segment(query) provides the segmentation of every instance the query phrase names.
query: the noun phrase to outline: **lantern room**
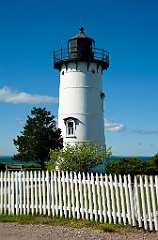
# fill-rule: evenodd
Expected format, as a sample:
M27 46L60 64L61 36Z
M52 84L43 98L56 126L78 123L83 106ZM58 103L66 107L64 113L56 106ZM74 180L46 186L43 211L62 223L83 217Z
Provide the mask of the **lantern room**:
M84 28L82 27L78 30L80 30L80 33L72 38L68 41L69 57L69 59L81 59L79 60L86 59L94 59L94 54L92 50L93 48L94 50L95 41L91 38L90 38L83 33Z
M58 69L60 72L61 68L61 65L64 64L67 66L68 63L75 61L76 63L79 61L83 61L88 63L93 62L97 63L97 65L102 67L102 70L106 69L107 70L109 66L109 52L105 51L104 49L100 49L95 47L95 41L91 38L84 34L84 27L79 27L80 33L68 40L68 47L66 48L62 48L61 46L60 50L54 51L54 68Z

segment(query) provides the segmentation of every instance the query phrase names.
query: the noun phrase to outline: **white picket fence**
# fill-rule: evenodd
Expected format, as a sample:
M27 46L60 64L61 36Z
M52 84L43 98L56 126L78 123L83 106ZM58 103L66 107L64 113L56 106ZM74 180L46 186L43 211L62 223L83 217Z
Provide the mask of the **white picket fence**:
M132 183L132 176L114 176L103 174L96 174L95 177L92 173L86 174L67 173L36 171L27 172L21 171L23 172L0 172L0 214L46 214L54 216L59 216L67 218L87 219L107 223L117 223L130 224L133 226L141 227L147 230L153 231L154 230L158 231L158 176L135 176Z

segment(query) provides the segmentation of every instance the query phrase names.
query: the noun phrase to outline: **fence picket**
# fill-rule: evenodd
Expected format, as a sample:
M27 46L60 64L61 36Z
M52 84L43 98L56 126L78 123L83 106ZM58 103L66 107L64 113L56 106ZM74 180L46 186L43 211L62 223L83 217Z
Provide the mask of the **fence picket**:
M67 208L66 197L66 193L65 180L65 176L63 171L62 173L62 180L61 178L62 183L63 195L63 209L64 217L67 218Z
M31 170L30 175L30 182L31 186L30 184L31 198L31 209L33 215L34 213L34 197L33 184L33 173Z
M35 170L34 175L34 185L35 191L34 198L35 206L34 204L35 210L36 215L38 212L38 200L37 187L37 173Z
M27 194L26 198L27 206L27 214L31 213L30 212L30 200L29 196L30 192L29 182L30 176L29 178L29 173L27 170L26 175L26 186Z
M70 180L71 194L71 199L72 211L72 215L74 219L75 217L75 199L74 186L74 182L73 181L74 177L72 172L70 172Z
M47 170L46 172L46 179L45 177L46 183L46 207L48 215L49 217L50 215L50 204L51 206L50 201L50 189L49 174Z
M76 209L77 219L80 219L80 215L79 206L80 208L79 203L79 195L78 186L77 175L78 174L74 173L74 177L75 189L75 205Z
M39 170L38 175L38 185L39 199L39 213L42 214L42 196L41 183L41 173Z
M8 214L11 214L11 176L9 171L8 174Z
M11 214L14 214L15 213L14 208L14 199L15 193L14 180L14 176L12 171L11 176Z
M128 220L129 224L131 224L131 219L130 204L129 200L128 185L127 178L124 174L124 183L125 193L126 199L125 197L126 201L127 212L126 216Z
M63 208L62 197L62 193L61 178L61 174L58 170L58 178L57 176L58 182L58 189L59 201L59 205L60 217L64 216L63 215Z
M92 198L91 193L92 195L90 180L90 175L91 174L87 173L87 182L88 194L88 198L89 212L90 220L93 220L93 215L92 202Z
M122 178L120 174L119 176L120 190L121 203L122 211L122 215L123 219L122 219L124 224L126 224L126 218L125 207L124 192Z
M154 187L153 176L150 176L150 182L151 192L151 196L152 202L151 200L153 214L152 214L154 219L155 225L155 229L157 232L158 228L158 222L156 214L156 200L155 202L156 196L155 197Z
M51 171L50 176L51 180L50 181L50 188L51 194L50 195L51 201L51 205L50 208L51 206L52 216L55 216L55 204L54 197L55 193L54 188L54 172Z
M23 197L22 188L22 179L21 172L18 173L18 178L19 182L18 180L19 190L18 189L19 193L18 191L19 194L19 214L22 214L22 195Z
M83 199L82 185L81 174L80 172L78 175L79 190L80 196L79 195L80 205L80 210L81 218L84 218L84 214Z
M96 187L95 189L96 185L95 187L95 182L93 173L91 173L91 178L92 190L92 194L93 204L94 208L93 206L94 220L97 221L98 219L97 207L96 200Z
M134 178L134 187L135 191L134 194L135 206L136 210L135 208L136 211L135 216L138 222L138 227L140 227L141 229L142 225L141 214L141 210L139 198L138 187L138 183L137 178L139 179L136 175Z
M101 193L100 184L99 180L98 173L96 173L96 181L97 191L98 205L98 209L99 221L102 222L103 222L102 208L101 199Z
M66 180L67 186L66 187L67 201L68 216L70 219L71 217L71 201L70 188L70 184L68 172L66 172Z
M134 200L133 195L134 197L133 192L133 186L132 188L133 184L131 181L131 177L132 176L128 175L128 180L129 194L130 203L131 211L132 225L133 226L137 225L136 224L134 212Z
M107 206L107 210L108 222L111 223L112 223L111 209L110 200L109 184L108 180L108 176L106 175L105 175L105 188L106 192Z
M155 176L155 182L156 190L155 188L156 192L157 202L157 207L158 205L158 176ZM158 211L157 209L157 213L158 215Z
M113 185L113 181L111 173L109 177L110 181L110 189L111 193L110 196L111 194L112 208L112 213L114 225L116 222L116 214L115 201L114 190Z
M100 177L101 193L102 203L103 209L103 213L102 211L103 217L103 222L105 222L106 224L107 220L107 210L105 196L105 189L103 181L103 174L101 174Z
M147 213L149 224L149 226L152 232L153 229L152 224L152 220L151 213L152 215L151 210L150 199L149 188L148 179L146 175L145 178L145 187L146 193L147 207Z
M147 221L146 210L145 201L144 186L143 179L141 175L140 178L140 191L142 203L143 218L144 226L145 230L147 230L148 226L147 225Z
M118 223L121 223L121 215L120 200L119 191L118 186L118 182L116 174L114 176L114 183L116 194L116 209L118 221Z
M22 212L25 216L26 212L26 195L25 180L25 171L23 171L22 174Z
M3 173L1 170L0 175L0 184L1 188L0 195L0 214L4 213L3 212Z
M18 172L15 172L15 201L16 215L20 214L19 213L19 195L18 180Z
M7 210L7 190L6 192L7 188L7 182L6 171L4 174L4 214L6 214Z
M43 207L43 214L46 214L46 184L45 173L43 170L42 175L42 187L43 201L42 205Z
M87 185L85 177L85 173L84 172L82 176L83 176L82 184L83 183L84 198L84 205L85 219L89 220L88 219L88 204L87 189Z

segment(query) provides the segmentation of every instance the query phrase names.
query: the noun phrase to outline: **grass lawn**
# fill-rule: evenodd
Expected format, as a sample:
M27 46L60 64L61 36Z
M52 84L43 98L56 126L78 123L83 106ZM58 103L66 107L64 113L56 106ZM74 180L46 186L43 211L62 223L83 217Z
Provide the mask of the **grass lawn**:
M60 217L54 217L43 215L7 215L4 214L0 215L0 222L15 222L21 224L45 224L53 226L66 226L76 228L91 228L95 230L99 230L107 232L119 232L123 229L130 232L133 228L129 225L126 226L122 224L107 224L101 223L94 221L83 220L69 219L64 218Z

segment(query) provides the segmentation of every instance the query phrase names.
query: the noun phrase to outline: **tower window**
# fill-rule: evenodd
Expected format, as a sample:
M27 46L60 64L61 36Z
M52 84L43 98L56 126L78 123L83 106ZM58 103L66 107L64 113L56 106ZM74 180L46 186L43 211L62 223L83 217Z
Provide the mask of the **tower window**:
M64 120L66 128L66 137L76 137L76 125L78 120L76 118L72 117L67 117L69 118L65 118Z

